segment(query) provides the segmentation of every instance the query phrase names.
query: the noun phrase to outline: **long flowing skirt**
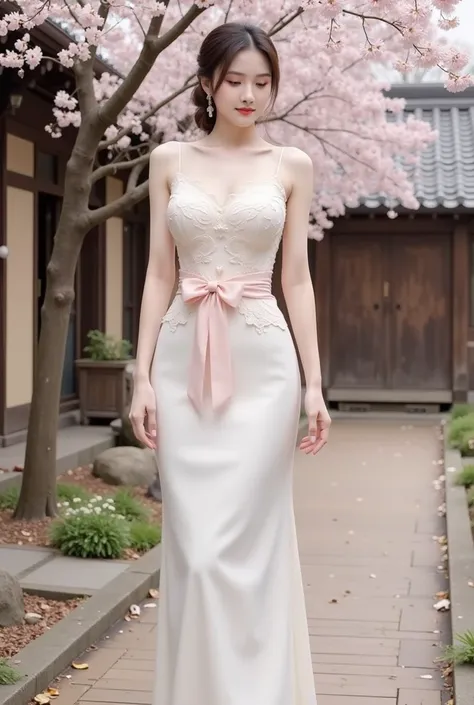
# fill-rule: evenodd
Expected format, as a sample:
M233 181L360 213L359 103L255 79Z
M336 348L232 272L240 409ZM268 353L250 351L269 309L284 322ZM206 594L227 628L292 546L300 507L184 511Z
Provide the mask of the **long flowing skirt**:
M160 330L151 379L157 399L158 459L163 498L163 520L156 680L153 705L316 705L306 613L293 509L293 464L301 401L301 384L296 352L289 331L270 325L261 334L237 312L229 313L229 331L232 354L234 390L232 400L224 411L213 412L209 407L203 415L198 415L187 396L188 373L194 335L194 318L173 330L165 323Z

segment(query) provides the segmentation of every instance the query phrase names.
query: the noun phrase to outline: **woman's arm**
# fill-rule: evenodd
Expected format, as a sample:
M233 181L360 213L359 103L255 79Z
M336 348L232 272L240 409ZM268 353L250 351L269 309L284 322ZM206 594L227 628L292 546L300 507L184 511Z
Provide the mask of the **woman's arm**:
M162 318L166 312L175 281L175 246L166 222L166 212L169 199L168 178L175 152L173 143L166 143L154 149L150 156L149 177L150 225L150 240L149 257L141 305L138 342L134 375L134 382L149 381L150 369Z
M150 155L149 178L150 222L150 240L149 257L141 305L138 342L134 372L134 388L130 414L133 431L137 439L150 448L156 449L157 422L156 417L156 400L150 381L150 370L162 318L167 309L175 281L175 246L166 221L166 212L169 199L169 176L176 160L176 143L166 143L156 148Z
M292 175L292 188L287 205L287 214L283 238L282 263L282 288L303 368L307 387L321 387L321 373L317 334L315 299L308 261L308 225L313 192L313 165L308 155L299 149L288 150L291 155L291 161L288 165Z
M292 189L288 200L286 221L283 236L282 267L282 288L296 342L303 367L306 384L305 406L309 424L309 436L302 440L301 448L307 452L316 453L326 443L329 427L331 421L322 396L321 366L318 345L315 298L308 261L308 226L313 193L313 166L311 160L307 154L298 149L289 149L287 162L288 170L292 183Z

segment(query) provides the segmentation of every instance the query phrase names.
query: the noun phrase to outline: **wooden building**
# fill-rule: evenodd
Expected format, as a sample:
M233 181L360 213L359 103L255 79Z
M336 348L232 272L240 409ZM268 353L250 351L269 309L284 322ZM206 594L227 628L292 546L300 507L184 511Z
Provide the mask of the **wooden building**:
M35 350L40 328L40 311L44 296L46 271L62 200L65 168L74 141L75 131L68 128L61 139L52 139L43 127L51 121L54 95L61 88L70 88L74 78L52 61L19 79L13 71L0 68L0 248L0 333L0 446L25 439L32 391ZM76 298L70 323L62 385L61 424L74 423L78 406L75 365L75 358L80 358L89 329L98 328L120 338L136 338L138 312L147 258L148 239L147 235L148 221L147 204L143 203L124 218L113 218L87 235L81 255L76 280ZM48 22L30 33L49 55L68 45L70 39L54 24ZM107 178L106 182L99 182L91 198L91 204L99 205L122 194L123 185L119 179ZM0 37L0 51L7 49L12 38ZM98 71L110 68L99 63Z
M438 85L401 85L392 89L390 95L407 98L405 114L426 120L438 131L438 139L423 154L420 165L410 172L421 207L412 213L381 198L368 198L338 221L322 241L310 246L316 296L324 390L329 403L441 405L474 399L474 89L452 95ZM398 215L395 219L386 216L392 207Z

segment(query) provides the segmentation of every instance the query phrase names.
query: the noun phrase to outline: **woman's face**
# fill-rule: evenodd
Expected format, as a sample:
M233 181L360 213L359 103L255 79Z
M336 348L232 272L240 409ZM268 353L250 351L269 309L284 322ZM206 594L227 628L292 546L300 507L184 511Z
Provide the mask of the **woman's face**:
M263 116L271 98L272 79L270 66L266 57L256 49L247 49L241 51L236 55L216 92L212 93L218 119L222 119L236 126L247 127L252 125Z

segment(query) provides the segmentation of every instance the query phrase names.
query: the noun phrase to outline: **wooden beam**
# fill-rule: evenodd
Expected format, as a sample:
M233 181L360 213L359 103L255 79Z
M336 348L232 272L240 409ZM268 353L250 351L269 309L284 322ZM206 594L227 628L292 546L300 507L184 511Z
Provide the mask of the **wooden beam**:
M331 285L331 239L334 235L326 234L322 241L315 243L314 283L318 331L319 349L321 362L322 384L325 395L330 382L330 329L331 303L330 299Z
M467 223L458 223L454 229L453 240L452 279L452 305L453 337L452 342L453 402L466 402L469 388L468 361L468 341L470 308L469 301L471 260L470 251L470 239Z
M5 397L6 378L6 332L5 328L6 324L6 259L0 259L0 436L4 435L6 396ZM6 245L6 146L6 136L5 121L0 116L0 245Z

